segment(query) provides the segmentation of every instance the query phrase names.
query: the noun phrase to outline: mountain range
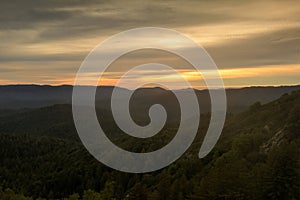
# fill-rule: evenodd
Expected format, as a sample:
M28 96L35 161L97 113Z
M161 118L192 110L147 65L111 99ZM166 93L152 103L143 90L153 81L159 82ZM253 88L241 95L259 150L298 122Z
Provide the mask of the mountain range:
M257 87L227 90L228 101L234 106L234 102L243 102L242 111L238 112L241 107L233 112L227 114L225 125L220 138L213 150L203 159L198 159L198 152L210 120L210 112L202 113L200 124L197 135L193 143L183 156L168 167L151 173L135 174L119 172L103 165L90 155L81 143L79 139L73 122L71 104L63 102L48 101L43 108L41 103L46 101L37 101L27 106L35 96L40 100L45 99L47 94L51 94L52 100L58 97L52 90L71 90L71 86L52 87L40 86L10 86L14 87L26 87L39 88L39 96L33 91L22 106L3 107L0 113L0 199L81 199L85 200L94 199L232 199L298 199L300 195L300 151L299 145L300 141L299 133L300 127L300 93L299 86L287 87ZM135 152L148 152L161 148L170 142L176 133L178 126L177 115L173 116L159 133L153 137L145 139L139 139L123 134L113 121L110 110L106 108L108 100L100 99L96 105L99 123L104 126L105 132L114 143L124 149ZM133 117L138 123L147 124L148 120L146 111L151 103L158 102L167 105L173 97L170 92L160 88L151 88L136 91L137 105L132 107ZM172 115L178 113L170 108L176 104L175 101L165 109ZM24 90L18 97L24 96L30 92ZM8 96L13 97L17 90L13 92L7 92ZM101 88L108 91L108 96L113 88ZM208 91L195 91L202 95ZM144 104L138 102L146 100ZM46 95L38 98L42 94ZM2 90L1 94L6 93Z
M0 87L0 109L36 108L41 107L49 106L57 104L70 104L72 101L72 94L73 86L69 85L54 86L44 85L4 85ZM285 93L291 93L292 91L300 89L300 85L294 86L264 87L251 87L235 89L226 89L227 101L227 105L229 112L233 112L236 113L244 110L249 106L256 102L266 103L278 98ZM136 99L135 105L137 106L144 103L149 98L153 100L158 99L168 101L169 105L171 96L170 91L161 88L155 87L153 88L142 88L135 91L134 95ZM114 89L120 90L125 93L129 93L129 90L122 88L116 88L112 86L102 86L97 88L96 99L100 106L102 105L109 106L111 95ZM198 98L201 110L201 112L210 112L210 100L208 90L195 90L195 92ZM183 89L179 92L184 92L191 91L191 89ZM174 104L176 103L173 99L170 103ZM89 86L80 86L83 87L91 87Z

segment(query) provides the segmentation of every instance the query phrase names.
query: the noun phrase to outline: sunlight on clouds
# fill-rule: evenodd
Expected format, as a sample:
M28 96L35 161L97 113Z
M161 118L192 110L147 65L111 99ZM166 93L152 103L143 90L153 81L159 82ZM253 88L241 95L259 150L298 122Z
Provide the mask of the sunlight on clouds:
M99 4L93 1L71 2L73 3L52 1L45 4L37 4L32 1L20 1L12 7L4 1L0 7L4 19L1 24L0 33L2 40L0 46L0 84L28 83L51 84L73 84L75 75L81 63L91 50L110 36L132 28L152 26L174 29L190 37L208 51L220 69L220 73L226 84L232 85L279 84L299 84L299 80L295 77L299 76L299 36L300 24L299 11L300 5L299 1L256 1L251 2L231 1L225 3L218 1L187 1L183 3L168 1L150 1L146 3L141 3L137 1L128 1L125 5L117 1L104 1ZM182 76L192 82L203 80L200 75L188 69L186 64L173 57L152 53L129 58L117 63L115 68L105 74L103 81L106 85L114 84L124 71L130 67L145 63L152 62L156 59L171 66L176 66ZM180 75L162 72L158 74L151 72L147 76L141 72L141 76L154 80L158 79L176 83ZM180 41L161 35L161 44L171 44L178 48L190 48ZM118 41L116 47L108 48L106 52L108 56L115 52L116 48L127 46L129 41ZM202 71L203 75L214 78L213 71ZM139 77L127 77L128 81L139 81ZM146 42L133 35L132 37L142 43ZM89 73L85 79L85 84L89 84ZM32 12L32 3L34 3L36 12ZM146 39L151 42L151 35Z
M238 87L243 85L239 85L233 84L235 79L245 79L245 80L254 78L259 79L264 78L273 79L274 85L276 85L276 78L282 76L283 73L287 76L295 76L300 78L300 65L291 65L279 66L273 65L275 66L264 66L244 68L222 69L218 71L212 70L205 70L201 71L202 77L197 71L191 70L177 70L178 74L171 71L164 70L160 72L148 70L149 71L138 71L131 75L122 77L122 73L118 72L105 72L99 84L100 85L112 85L116 84L121 77L126 80L128 88L130 88L130 86L140 82L147 81L151 81L155 84L155 81L161 81L167 83L174 83L174 88L181 88L182 86L176 84L183 78L191 82L193 86L201 81L203 82L203 77L213 79L217 78L218 72L223 79L225 83L230 85L234 85ZM89 76L94 78L97 74L90 73L86 75L86 85L91 84ZM197 85L198 88L203 88L205 85Z
M287 75L292 76L290 75L300 76L300 65L296 65L274 66L261 66L250 68L240 68L228 69L220 70L221 76L225 79L243 78L256 77L267 77L278 76Z
M277 82L291 79L291 83L287 82L285 84L300 84L300 64L293 65L282 65L264 66L241 68L221 69L219 72L224 81L226 87L241 87L248 86L248 82L253 84L257 83L257 85L281 85ZM184 78L190 82L192 86L201 89L205 88L205 83L203 82L203 78L197 71L183 69L177 70L179 74L176 74L171 71L166 70L158 71L137 71L133 75L122 77L125 79L126 87L130 89L131 85L136 85L136 83L146 81L144 80L155 82L156 81L160 81L173 84L173 89L181 88L182 86L176 84L180 79ZM3 75L0 80L0 84L15 84L17 80L19 84L50 84L54 85L65 84L74 84L74 80L75 74L69 73L63 79L60 75L50 74L43 74L41 70L36 72L31 72L33 79L27 79L21 74L15 73L15 79L6 79ZM98 85L115 85L122 76L123 72L104 72L101 80L99 80ZM91 79L99 78L99 74L92 72L82 74L82 85L91 85ZM201 72L207 78L214 79L217 71L205 70ZM286 75L283 78L282 74ZM262 83L265 79L265 84ZM31 80L34 79L38 81ZM297 81L293 83L296 79Z
M199 26L195 26L185 27L181 30L189 37L193 38L202 45L205 46L216 45L231 41L232 40L241 39L245 39L251 37L258 34L265 33L265 34L276 31L294 27L300 26L300 22L291 22L287 23L279 22L260 22L255 21L251 22L236 22L207 25Z

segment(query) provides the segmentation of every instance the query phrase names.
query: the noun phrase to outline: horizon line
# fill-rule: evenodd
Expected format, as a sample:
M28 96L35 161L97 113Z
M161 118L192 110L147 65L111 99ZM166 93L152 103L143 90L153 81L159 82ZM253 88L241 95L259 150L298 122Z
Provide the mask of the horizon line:
M237 87L232 86L224 87L224 89L235 89L254 88L262 88L271 87L275 88L282 87L295 87L300 86L300 82L299 84L289 84L269 85L262 85L236 86ZM66 86L69 87L73 87L76 85L68 84L39 84L35 83L29 84L31 83L21 84L17 84L0 84L0 87L7 86L29 86L48 87L62 87ZM173 89L166 88L158 86L151 86L147 87L141 87L136 89L151 89L158 88L166 90L186 90L190 89L199 90L208 90L208 88L204 86L205 88L202 89L194 87L183 88ZM114 87L123 89L132 90L132 89L124 87L121 87L113 85L96 85L98 86L90 85L77 85L80 87ZM219 88L212 88L215 89L221 89L221 87Z

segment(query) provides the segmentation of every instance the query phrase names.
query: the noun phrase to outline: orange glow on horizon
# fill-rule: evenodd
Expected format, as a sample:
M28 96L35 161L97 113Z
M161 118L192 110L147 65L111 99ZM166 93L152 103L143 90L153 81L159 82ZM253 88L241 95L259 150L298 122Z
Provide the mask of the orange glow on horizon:
M299 76L300 68L300 64L292 64L290 65L276 65L266 66L252 67L238 68L220 69L219 73L223 79L226 84L225 87L242 87L253 86L253 84L249 85L242 85L230 84L235 79L241 79L261 78L268 77L272 79L276 80L276 77L279 77L283 75L288 76ZM128 84L135 82L146 80L152 80L155 84L155 80L162 80L165 82L171 82L175 84L177 82L182 78L184 78L188 81L203 81L203 77L195 70L178 70L179 74L172 73L168 74L164 72L163 74L147 75L147 73L142 74L137 78L128 79ZM20 84L57 85L73 85L75 80L75 79L71 77L75 77L76 76L72 74L68 75L70 76L63 79L45 78L43 83L21 81L17 83L12 80L0 80L0 85L16 84ZM98 83L98 85L115 85L124 72L105 72L104 75ZM205 70L201 73L209 78L215 78L216 72L211 70ZM89 77L95 77L97 74L88 74L82 85L92 85L90 81L89 82ZM205 87L205 85L191 85L197 88L201 88ZM281 85L274 82L273 86L274 85ZM179 84L176 88L182 88ZM283 85L288 85L286 84L280 84ZM262 87L264 84L261 84Z

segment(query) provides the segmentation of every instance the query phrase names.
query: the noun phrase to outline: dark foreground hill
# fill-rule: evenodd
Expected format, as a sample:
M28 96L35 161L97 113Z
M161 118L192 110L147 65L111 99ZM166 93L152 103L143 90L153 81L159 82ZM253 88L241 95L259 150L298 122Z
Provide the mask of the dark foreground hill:
M90 156L78 140L72 136L75 132L70 130L72 125L68 105L61 105L33 110L22 110L16 116L16 112L5 114L6 122L0 125L0 184L4 191L0 193L0 198L14 195L9 188L19 194L34 198L41 197L49 199L60 199L71 195L70 199L82 198L87 199L299 199L299 179L300 165L299 149L300 139L299 135L300 125L299 113L300 109L300 90L282 96L277 100L263 105L259 103L252 104L245 112L228 117L221 137L215 148L208 156L201 160L196 157L201 145L202 137L206 130L207 124L202 125L193 144L181 158L171 165L161 170L152 173L140 174L131 174L115 171L103 165ZM159 140L135 141L122 137L115 137L115 142L126 148L134 147L137 152L152 150L152 143L156 147L169 140L168 136L174 134L173 127L167 127L161 132L162 136ZM69 132L69 137L58 137L60 132L65 133ZM106 128L112 135L115 130L111 127ZM208 120L209 116L204 115L202 119ZM13 123L9 124L10 116ZM49 133L37 134L45 131ZM19 130L18 135L14 130ZM26 123L20 126L21 122ZM16 119L19 115L20 119ZM56 123L57 127L53 127Z

